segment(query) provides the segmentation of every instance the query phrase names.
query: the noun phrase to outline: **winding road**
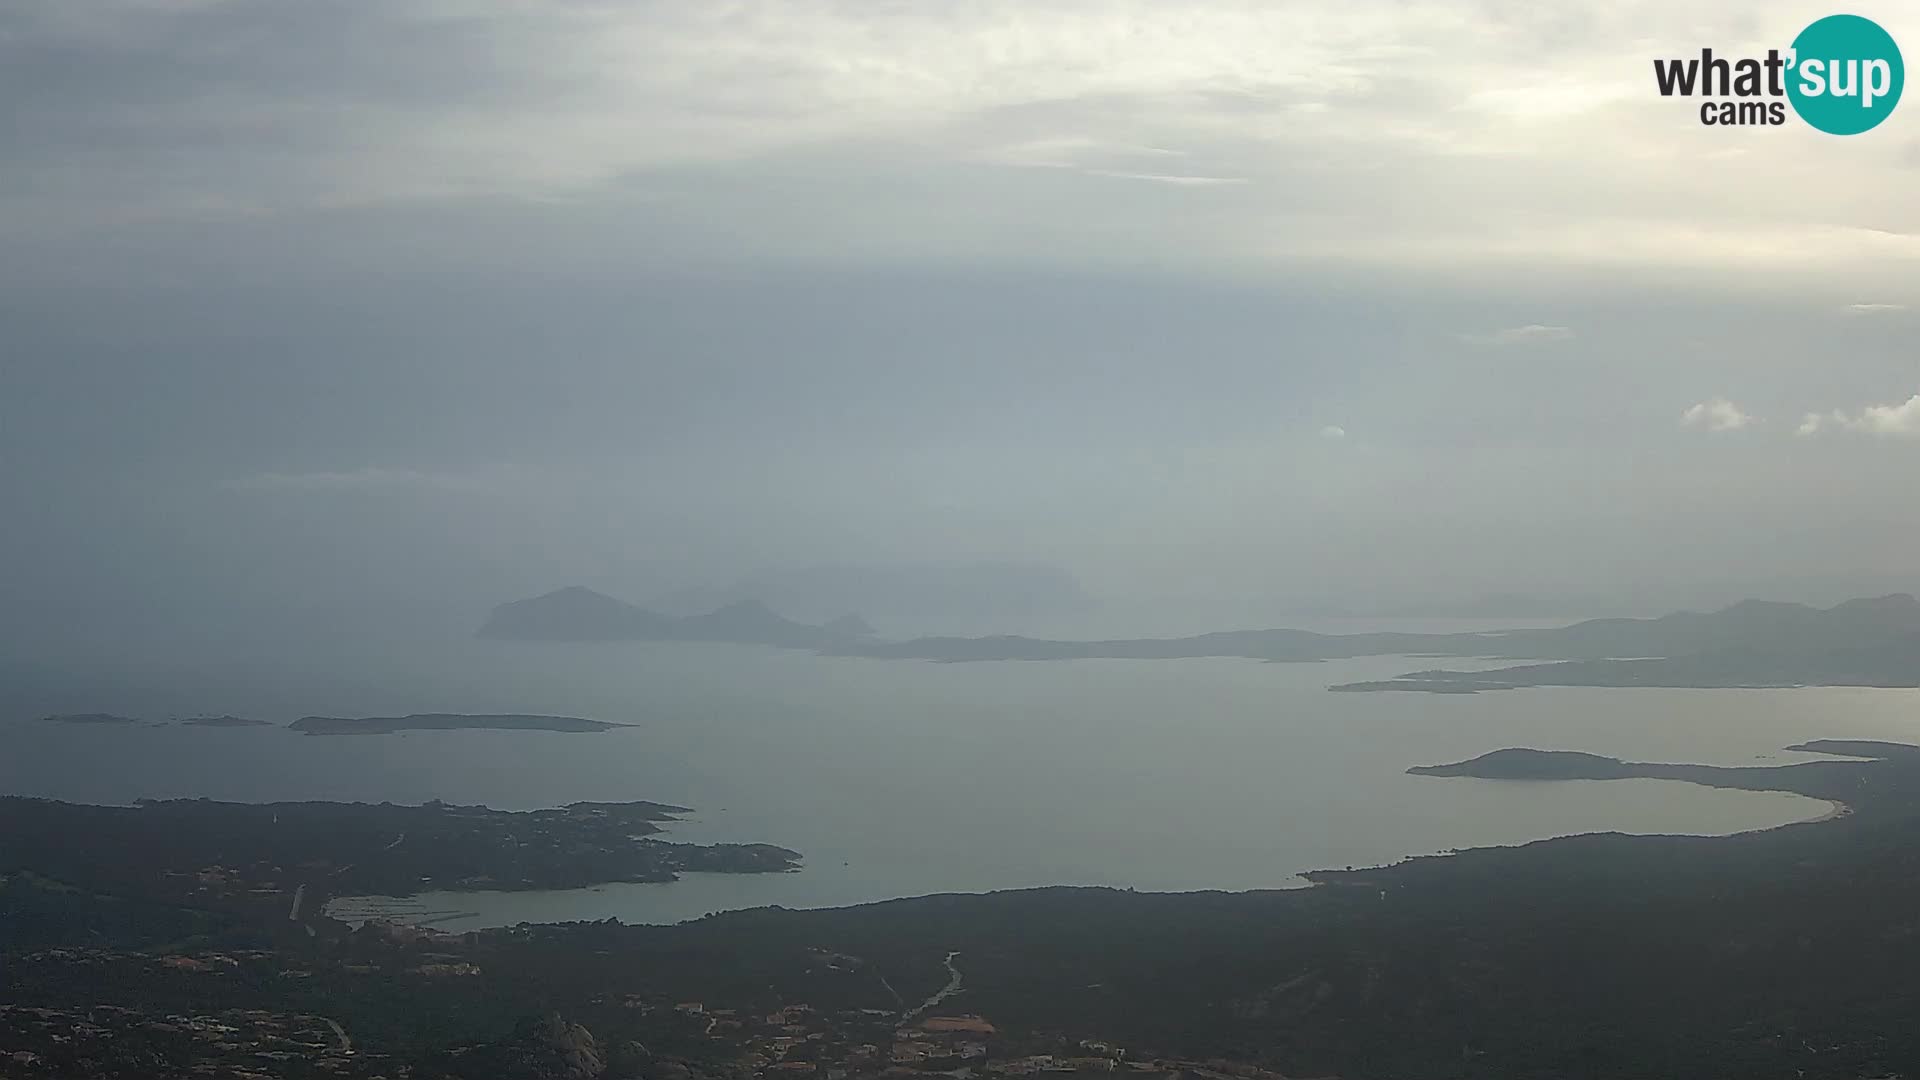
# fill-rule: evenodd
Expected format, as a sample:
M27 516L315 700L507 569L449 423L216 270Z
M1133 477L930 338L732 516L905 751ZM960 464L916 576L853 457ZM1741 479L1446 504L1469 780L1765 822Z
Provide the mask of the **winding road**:
M349 1055L353 1053L352 1042L341 1025L333 1019L322 1017L321 1019L331 1028L338 1041L337 1052Z
M945 958L945 964L950 974L949 979L945 986L927 999L917 1008L906 1014L905 1019L910 1020L936 1007L954 994L960 991L963 977L961 972L954 963L955 958L959 955L959 951L949 951Z

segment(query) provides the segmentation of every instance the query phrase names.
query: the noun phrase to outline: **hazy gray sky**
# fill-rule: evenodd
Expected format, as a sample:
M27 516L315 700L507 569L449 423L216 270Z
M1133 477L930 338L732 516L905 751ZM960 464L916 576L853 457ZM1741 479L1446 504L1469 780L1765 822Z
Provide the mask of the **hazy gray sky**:
M793 562L1012 559L1058 562L1110 598L1271 597L1276 617L1297 600L1449 599L1502 589L1696 600L1735 590L1794 596L1919 584L1920 101L1853 139L1783 128L1713 129L1653 90L1652 57L1781 47L1827 9L1776 3L971 3L534 3L527 0L0 0L0 560L0 642L86 641L110 615L129 635L393 619L466 628L493 601L576 581L631 595ZM1920 8L1856 4L1920 57Z

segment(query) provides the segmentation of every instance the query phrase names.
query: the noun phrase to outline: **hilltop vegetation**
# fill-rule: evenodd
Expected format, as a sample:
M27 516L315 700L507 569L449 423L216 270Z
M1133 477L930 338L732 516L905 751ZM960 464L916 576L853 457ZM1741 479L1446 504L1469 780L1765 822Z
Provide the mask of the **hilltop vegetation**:
M340 1075L411 1062L420 1076L555 1061L548 1048L594 1049L586 1076L613 1076L613 1048L647 1080L690 1080L848 1068L850 1078L882 1075L892 1045L921 1037L887 1022L946 985L956 953L965 984L946 1007L981 1015L996 1029L994 1063L1037 1046L1127 1046L1130 1059L1194 1058L1300 1076L1483 1078L1749 1077L1782 1075L1834 1080L1920 1072L1919 991L1907 974L1920 966L1920 748L1826 740L1799 749L1862 757L1756 769L1637 763L1543 751L1504 751L1422 773L1516 777L1654 776L1846 801L1851 815L1725 838L1589 835L1313 875L1321 887L1283 892L1154 894L1107 889L1060 889L928 897L829 911L748 910L672 927L582 924L447 935L371 923L357 932L324 919L287 919L287 878L255 905L185 890L124 828L155 809L57 808L60 842L17 838L43 829L16 815L0 833L0 998L41 1012L0 1014L0 1027L84 1014L95 1027L148 1023L189 1001L240 1040L316 1030L302 1016L338 1021L358 1052ZM233 851L236 836L304 811L161 804L149 843L179 842L185 864ZM335 868L345 854L307 828L292 829L273 866ZM483 841L540 819L499 822L482 810L391 808L437 814ZM790 1008L805 1003L827 1042L790 1038ZM567 1017L566 1039L529 1039L557 1026L519 1022L554 1011ZM916 1059L910 1070L958 1067L955 1057ZM651 821L672 809L639 805L628 816ZM550 820L595 819L593 809L569 808ZM354 857L388 834L372 828ZM354 810L374 822L389 807ZM564 869L572 847L551 849Z

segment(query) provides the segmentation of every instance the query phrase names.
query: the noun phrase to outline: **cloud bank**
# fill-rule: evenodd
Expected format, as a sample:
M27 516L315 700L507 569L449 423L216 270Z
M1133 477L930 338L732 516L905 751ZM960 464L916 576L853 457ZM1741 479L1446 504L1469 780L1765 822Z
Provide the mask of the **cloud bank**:
M1711 432L1728 432L1748 427L1756 422L1755 418L1724 397L1716 397L1690 406L1681 414L1681 424L1686 427L1702 429Z
M1838 429L1880 436L1907 438L1920 437L1920 393L1900 403L1882 405L1869 405L1852 414L1842 410L1834 410L1826 414L1807 413L1797 429L1799 435L1813 435L1823 430Z

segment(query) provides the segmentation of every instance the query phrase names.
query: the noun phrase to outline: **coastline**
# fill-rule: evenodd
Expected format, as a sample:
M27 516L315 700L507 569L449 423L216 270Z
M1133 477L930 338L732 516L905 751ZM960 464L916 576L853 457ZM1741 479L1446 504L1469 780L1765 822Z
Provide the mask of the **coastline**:
M1530 750L1431 768L1519 773L1587 768L1621 779L1688 779L1696 786L1787 792L1824 801L1823 829L1772 828L1718 836L1593 833L1410 859L1392 866L1313 875L1336 888L1158 893L1106 886L1011 889L984 894L944 894L816 910L758 907L672 925L623 925L608 918L468 931L461 902L422 897L411 929L371 920L358 929L309 913L291 921L284 891L258 902L204 898L180 909L168 865L44 852L50 877L19 881L15 901L41 897L47 880L75 879L162 921L100 946L85 905L65 890L42 948L9 971L16 999L56 1008L168 1010L183 978L209 993L230 990L247 1008L301 1010L312 986L337 993L335 1019L360 1047L422 1059L502 1030L529 1010L557 1011L639 1038L648 1015L670 1025L718 1006L742 1016L786 1016L792 1003L892 1018L951 984L956 993L937 1004L1007 1032L1054 1031L1186 1057L1232 1045L1293 1075L1428 1075L1419 1064L1453 1060L1463 1027L1476 1031L1489 1056L1450 1076L1616 1075L1619 1062L1591 1060L1595 1023L1646 1061L1672 1066L1675 1047L1694 1048L1673 1074L1720 1075L1714 1065L1779 1053L1776 1028L1806 1033L1820 1080L1882 1074L1897 1057L1881 1041L1854 1038L1864 1015L1874 1031L1898 1031L1913 1008L1911 906L1898 901L1918 887L1912 824L1920 819L1920 746L1821 741L1801 748L1858 757L1760 768L1660 765ZM1784 1019L1753 1027L1780 985L1807 988ZM221 942L183 955L170 945L197 929ZM1443 988L1461 1005L1436 1017L1430 1003ZM102 964L115 977L110 991L98 985ZM1513 1070L1478 1071L1496 1059Z
M1844 801L1835 799L1828 801L1828 809L1820 815L1790 824L1815 824L1831 821L1850 816L1854 811L1853 807ZM1784 828L1788 825L1772 826L1772 828Z
M397 897L343 895L333 899L342 918L356 922L370 916L406 923L453 922L455 931L496 929L518 925L561 925L612 918L631 926L673 927L716 914L771 910L822 912L847 911L878 904L911 903L938 896L989 897L1050 890L1111 889L1166 898L1306 893L1332 882L1328 875L1377 873L1421 861L1487 851L1509 851L1594 836L1641 838L1676 837L1710 841L1758 834L1843 816L1851 810L1838 800L1811 797L1792 790L1759 788L1746 793L1808 799L1820 805L1799 808L1797 813L1731 829L1607 828L1576 829L1503 842L1423 849L1353 865L1345 869L1309 864L1258 883L1222 885L1203 880L1171 887L1129 885L1123 880L1042 880L977 888L942 886L912 891L847 894L828 885L796 894L780 890L779 875L754 875L750 882L737 875L684 874L671 882L613 882L568 889L438 889ZM1704 791L1734 791L1738 789L1686 781L1690 787ZM833 875L838 863L817 869L801 867L807 874ZM418 902L426 920L418 918L408 902ZM1674 778L1627 777L1638 780L1669 780ZM686 898L685 890L693 890L699 899ZM1553 781L1512 781L1544 785Z

